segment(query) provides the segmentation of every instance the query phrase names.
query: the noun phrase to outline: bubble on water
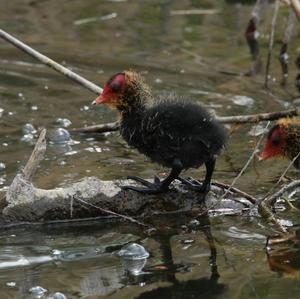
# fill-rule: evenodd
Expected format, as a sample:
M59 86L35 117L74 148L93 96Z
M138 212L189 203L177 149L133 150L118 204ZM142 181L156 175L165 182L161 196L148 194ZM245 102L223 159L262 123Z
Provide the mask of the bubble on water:
M54 143L65 143L71 140L70 134L66 129L62 128L58 128L49 134L49 139Z
M4 110L3 108L0 108L0 117L2 117Z
M141 272L146 263L148 256L149 258L149 253L146 251L144 247L138 244L134 243L132 243L125 245L117 254L123 259L123 263L124 267L130 274L135 275L139 275Z
M88 111L90 109L89 106L86 105L81 108L79 109L82 111Z
M1 162L0 163L0 171L1 171L5 170L6 166L5 163Z
M21 141L28 142L29 142L33 141L34 137L32 134L26 134L22 136Z
M37 111L38 110L38 106L35 105L31 107L32 112L33 111Z
M158 78L157 77L154 81L155 83L160 84L163 82L162 79Z
M16 286L16 282L12 281L11 282L7 282L6 285L9 287L15 287Z
M56 256L60 256L64 253L62 251L57 249L53 249L52 251L52 255L58 257Z
M37 131L31 123L25 123L27 124L23 125L22 130L23 134L35 134Z
M63 127L67 127L71 125L72 123L69 119L65 118L57 118L56 121L56 123L62 126Z
M40 286L35 286L31 288L30 287L29 292L36 296L41 296L47 292L47 290Z
M63 293L57 292L47 297L46 299L67 299L67 298Z
M126 245L118 252L118 254L119 256L125 259L129 259L133 260L144 259L149 257L149 253L147 252L143 246L136 243L131 243Z

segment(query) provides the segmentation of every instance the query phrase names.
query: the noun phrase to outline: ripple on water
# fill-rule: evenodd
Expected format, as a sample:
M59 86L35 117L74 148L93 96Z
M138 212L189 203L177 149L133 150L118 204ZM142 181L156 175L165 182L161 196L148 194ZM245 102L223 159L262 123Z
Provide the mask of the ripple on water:
M236 239L253 240L265 240L265 236L260 234L247 231L248 230L238 228L234 226L231 226L225 233L225 235Z

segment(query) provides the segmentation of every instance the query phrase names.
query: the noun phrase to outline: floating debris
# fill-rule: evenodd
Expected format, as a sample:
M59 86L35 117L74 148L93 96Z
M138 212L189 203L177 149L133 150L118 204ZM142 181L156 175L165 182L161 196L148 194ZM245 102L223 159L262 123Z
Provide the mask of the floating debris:
M4 110L3 108L0 108L0 117L2 117Z
M93 22L100 21L104 21L112 19L117 17L117 13L113 12L113 13L101 16L95 17L86 18L74 21L74 25L81 25Z
M131 274L136 276L137 275L141 274L141 272L145 265L148 257L149 257L149 253L146 251L144 247L138 244L134 243L132 243L125 245L118 253L118 254L123 260L123 264L125 269Z
M38 106L35 105L31 107L31 110L36 111L38 110Z

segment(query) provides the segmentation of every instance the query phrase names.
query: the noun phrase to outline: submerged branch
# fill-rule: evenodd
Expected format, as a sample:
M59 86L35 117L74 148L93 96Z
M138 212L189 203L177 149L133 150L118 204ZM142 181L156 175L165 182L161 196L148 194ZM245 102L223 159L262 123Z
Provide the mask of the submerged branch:
M108 123L96 125L79 128L71 130L71 132L78 133L102 133L116 131L119 129L119 122L110 122L112 123Z
M291 117L300 115L300 110L296 108L276 112L247 115L228 116L222 117L216 117L216 120L221 123L228 124L238 124L257 123L263 121L271 121L286 117ZM111 122L113 123L108 123L73 129L72 132L77 133L100 133L116 131L119 129L119 122Z
M234 124L257 123L263 121L271 121L279 119L279 118L288 117L299 116L300 112L297 108L275 112L246 115L230 116L224 117L218 117L216 118L218 122L229 124L231 123Z

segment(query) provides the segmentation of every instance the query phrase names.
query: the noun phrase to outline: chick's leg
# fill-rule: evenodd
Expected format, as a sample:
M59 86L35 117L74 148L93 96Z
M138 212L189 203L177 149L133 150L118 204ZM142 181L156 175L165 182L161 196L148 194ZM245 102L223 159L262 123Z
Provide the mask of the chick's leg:
M199 199L200 202L205 201L206 194L210 191L211 185L211 181L212 175L214 171L216 161L213 157L213 159L211 159L205 163L206 169L206 175L204 180L202 184L199 181L192 178L185 179L181 178L179 178L182 183L187 185L193 189L198 191L202 194L201 195Z
M129 190L133 190L141 193L148 194L156 194L165 192L169 190L169 186L174 179L178 178L179 175L183 168L181 161L177 159L176 158L172 164L172 168L170 174L163 180L162 181L157 177L154 178L154 183L150 183L150 182L141 178L134 176L129 176L128 179L131 179L140 183L146 187L127 186L123 186L122 189Z

